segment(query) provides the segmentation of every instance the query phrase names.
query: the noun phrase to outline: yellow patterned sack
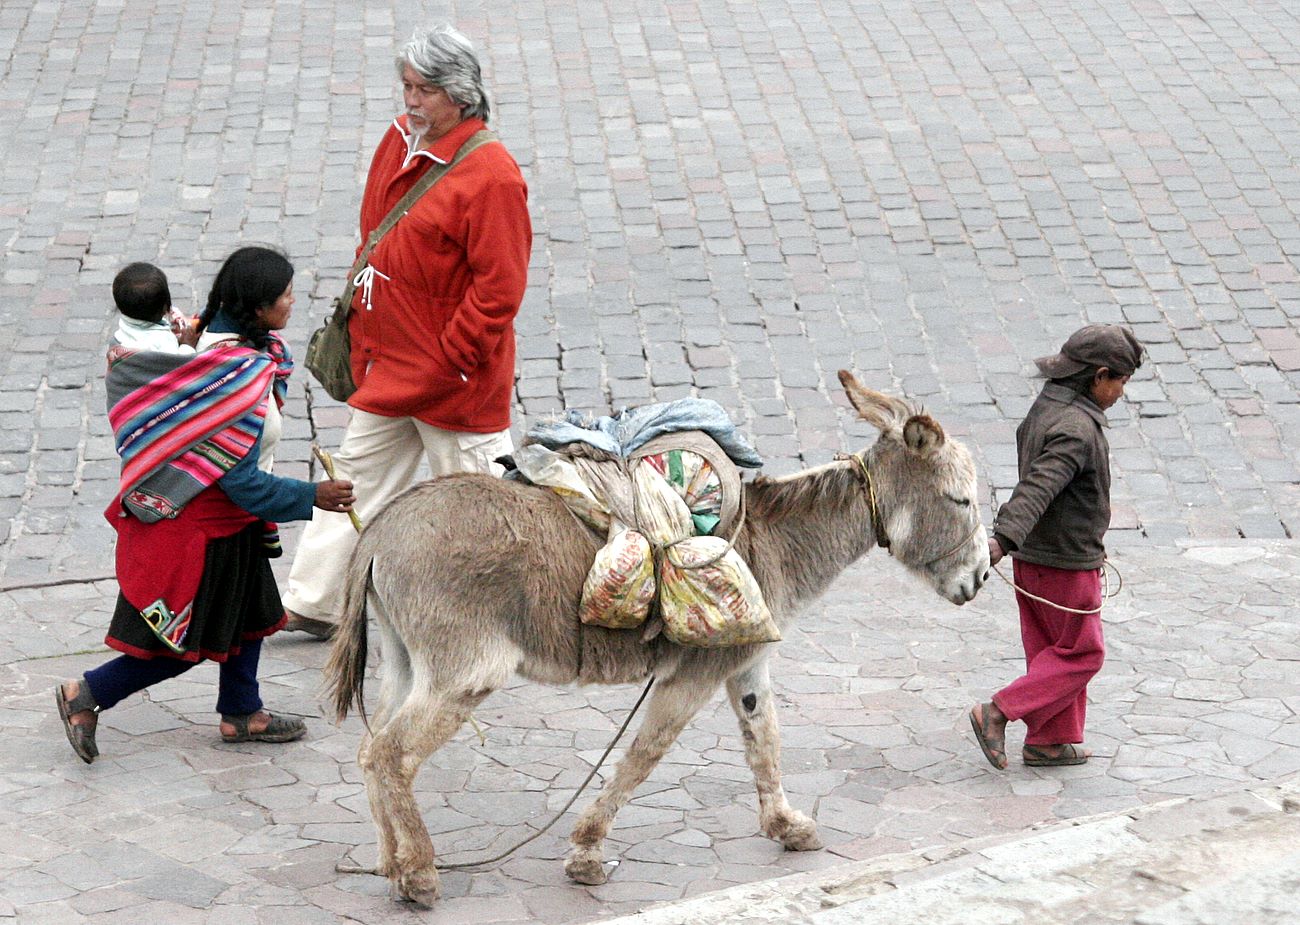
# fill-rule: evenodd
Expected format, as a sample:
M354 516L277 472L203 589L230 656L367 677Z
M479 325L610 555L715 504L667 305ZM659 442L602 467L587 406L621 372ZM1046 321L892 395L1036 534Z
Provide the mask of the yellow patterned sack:
M654 561L649 543L641 533L625 528L609 540L597 553L583 585L579 615L582 623L614 629L636 628L645 620L655 593Z
M675 544L665 551L660 571L660 609L666 636L678 645L699 647L716 647L779 641L781 636L751 571L737 552L719 537L699 536ZM721 555L712 565L699 565Z

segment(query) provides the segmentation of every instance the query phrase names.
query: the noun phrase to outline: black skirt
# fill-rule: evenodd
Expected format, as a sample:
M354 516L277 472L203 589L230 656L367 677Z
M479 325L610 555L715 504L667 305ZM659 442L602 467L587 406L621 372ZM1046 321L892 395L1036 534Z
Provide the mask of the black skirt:
M221 662L238 653L244 641L265 637L279 630L285 621L284 610L265 547L263 525L259 520L231 536L209 540L206 547L203 572L194 601L190 625L184 641L185 651L178 653L166 646L154 633L140 612L120 592L105 644L118 651L140 658L168 657L194 662L206 659ZM157 550L162 560L167 550Z

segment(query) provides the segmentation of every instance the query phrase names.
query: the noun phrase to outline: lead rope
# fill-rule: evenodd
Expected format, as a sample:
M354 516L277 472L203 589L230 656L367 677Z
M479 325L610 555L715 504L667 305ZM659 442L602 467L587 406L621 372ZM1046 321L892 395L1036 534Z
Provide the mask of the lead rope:
M580 786L559 811L540 829L508 849L492 857L478 860L453 863L434 863L439 870L454 870L483 867L503 860L524 846L543 835L568 811L592 780L627 729L631 721L650 692L656 678L651 676L642 692L613 738Z
M655 683L656 677L651 675L637 700L613 738L584 780L565 804L543 827L509 848L491 857L474 861L451 863L434 863L438 870L454 870L483 867L503 860L548 831L569 810L593 779L624 734ZM328 478L332 480L336 479L332 456L317 444L311 443L312 452L320 462ZM374 867L366 867L337 863L335 869L337 873L379 875L379 871ZM471 713L469 719L482 745L486 745L486 738ZM358 534L362 527L361 521L354 511L349 511L351 521ZM383 607L382 602L372 584L371 590L374 594L376 603Z
M1105 601L1117 596L1123 588L1123 576L1117 567L1107 559L1103 561L1102 573L1103 589L1102 599L1103 604L1094 609L1078 609L1067 607L1027 591L1005 575L997 565L992 566L995 573L1019 594L1034 601L1048 605L1063 612L1082 615L1099 614L1103 608ZM1114 572L1118 582L1114 592L1110 592L1108 569Z
M1048 605L1063 612L1081 615L1100 614L1106 601L1115 597L1122 591L1124 584L1122 573L1109 559L1104 559L1101 571L1103 584L1102 604L1092 609L1078 609L1066 607L1055 602L1034 594L1021 587L1012 579L1007 577L997 565L991 565L993 571L1019 594L1031 600ZM989 489L990 505L995 522L997 513L996 493L991 483ZM1110 592L1108 569L1114 572L1117 582L1114 592Z

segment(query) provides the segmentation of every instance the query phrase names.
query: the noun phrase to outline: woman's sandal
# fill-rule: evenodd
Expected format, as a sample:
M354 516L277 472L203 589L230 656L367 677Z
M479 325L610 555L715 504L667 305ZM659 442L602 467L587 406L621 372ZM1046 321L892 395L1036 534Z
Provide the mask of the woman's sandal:
M76 754L87 764L92 763L99 753L95 741L95 736L99 706L91 693L87 684L83 680L78 682L78 692L70 701L65 695L63 682L56 686L55 697L58 709L69 743ZM92 721L82 724L75 724L70 720L73 715L87 710L92 711Z
M234 743L256 741L278 743L290 742L300 738L307 732L302 718L278 715L267 712L270 721L262 731L251 731L250 722L257 714L237 715L221 715L222 722L232 725L236 731L232 734L222 734L223 742Z
M1089 761L1090 753L1073 744L1066 743L1058 746L1059 750L1054 754L1032 745L1025 745L1022 750L1023 763L1027 766L1034 767L1051 767L1080 765Z
M988 710L982 703L971 709L969 716L977 741L987 760L995 769L1005 770L1008 764L1005 748L1005 736L994 736L995 726L989 720Z

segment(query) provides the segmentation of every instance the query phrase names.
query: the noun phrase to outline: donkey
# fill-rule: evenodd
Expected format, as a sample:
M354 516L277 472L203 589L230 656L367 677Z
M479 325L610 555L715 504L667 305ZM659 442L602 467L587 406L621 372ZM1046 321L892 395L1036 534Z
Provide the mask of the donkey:
M456 474L419 484L389 503L365 528L348 567L344 611L324 675L340 722L352 704L362 707L367 647L367 612L375 613L382 649L379 698L358 756L378 834L378 874L389 877L397 896L428 906L441 894L434 850L413 795L412 782L422 763L452 737L478 704L517 673L534 682L618 684L657 679L638 733L618 765L612 782L578 818L564 871L580 884L605 883L602 845L616 815L701 708L723 684L740 726L759 798L759 829L791 851L821 848L814 821L789 805L781 784L777 723L765 644L713 649L685 648L638 630L613 630L581 624L576 617L583 580L603 539L582 526L553 491L478 474ZM747 515L735 540L779 625L785 628L841 571L880 544L943 597L958 605L971 600L988 576L987 540L977 511L975 470L967 449L906 401L866 389L846 370L839 379L856 411L881 433L873 446L852 456L787 477L758 479L744 486Z

